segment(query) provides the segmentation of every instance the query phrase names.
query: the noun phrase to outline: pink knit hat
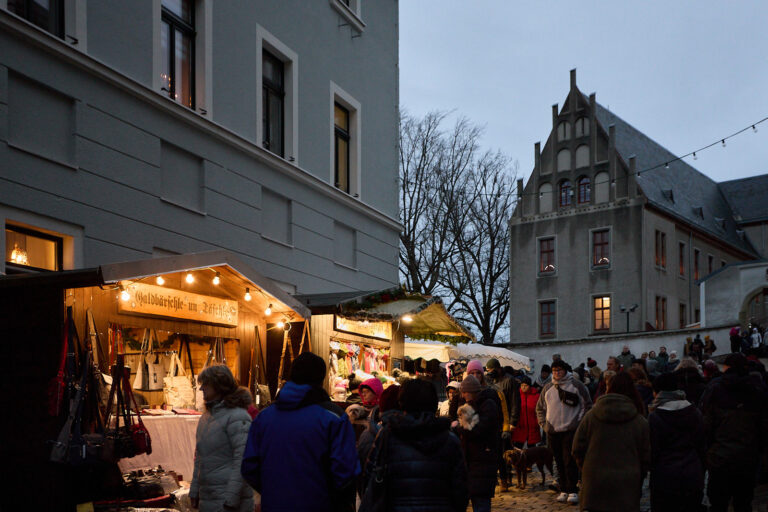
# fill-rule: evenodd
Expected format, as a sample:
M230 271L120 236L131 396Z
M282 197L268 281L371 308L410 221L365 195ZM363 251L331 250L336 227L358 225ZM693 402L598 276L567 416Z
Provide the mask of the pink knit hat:
M364 405L377 405L380 397L383 391L383 386L381 382L376 378L371 378L366 380L361 383L359 389L366 388L370 389L376 396L375 400L369 403L363 400Z
M478 360L471 360L467 365L466 372L467 374L471 372L472 371L477 370L481 372L482 373L484 373L484 367L482 363Z

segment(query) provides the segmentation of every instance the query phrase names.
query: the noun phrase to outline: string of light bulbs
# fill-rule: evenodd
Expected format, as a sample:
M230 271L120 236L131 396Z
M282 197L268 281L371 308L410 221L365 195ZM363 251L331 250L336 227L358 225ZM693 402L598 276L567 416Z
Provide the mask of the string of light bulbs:
M692 156L694 160L698 160L698 156L701 152L716 146L727 147L726 142L731 139L741 134L750 130L754 133L758 131L757 126L768 121L768 116L767 116L753 123L752 123L741 129L726 136L717 139L713 142L681 155L670 158L632 173L628 173L627 176L616 177L606 181L594 182L593 185L608 183L614 184L622 180L627 179L630 175L638 176L644 173L661 168L669 169L670 164ZM535 191L521 194L517 197L536 196L543 196L543 194L554 194L558 192L554 190L547 192L543 192ZM500 197L501 194L478 193L478 195L489 197ZM435 189L431 185L425 184L426 188ZM414 182L406 181L405 183L409 185L414 185Z

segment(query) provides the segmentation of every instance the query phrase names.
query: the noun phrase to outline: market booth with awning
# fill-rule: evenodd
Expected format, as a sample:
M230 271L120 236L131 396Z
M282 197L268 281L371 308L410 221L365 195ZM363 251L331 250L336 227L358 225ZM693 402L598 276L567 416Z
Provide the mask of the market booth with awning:
M531 370L530 358L505 348L475 343L461 343L454 345L438 341L411 341L405 343L405 355L413 359L421 358L425 360L434 359L444 363L453 360L467 360L478 359L484 364L491 358L497 359L502 366L509 366L515 369Z
M241 384L249 387L258 401L267 401L271 397L266 385L271 375L276 381L279 358L268 356L269 342L283 350L288 346L294 354L311 349L308 327L309 309L227 250L207 252L104 265L87 269L0 277L0 307L3 311L2 338L7 343L6 370L2 373L5 409L13 417L6 422L8 435L0 450L4 462L15 469L10 480L52 482L43 509L55 510L63 502L86 501L99 492L76 480L86 468L59 466L48 462L51 446L66 418L64 407L56 417L48 411L48 385L60 369L64 327L68 313L79 336L78 353L91 349L96 369L107 376L118 355L131 367L130 383L142 409L142 417L153 438L153 453L119 461L123 470L160 465L181 475L184 480L191 481L194 452L194 433L201 403L170 404L162 383L143 381L135 374L144 361L168 371L168 359L179 358L192 387L196 376L208 364L226 364Z
M474 340L474 336L448 313L439 297L411 293L399 287L382 290L364 293L354 292L297 296L312 312L311 328L313 351L327 360L329 369L327 385L330 394L342 393L348 376L353 373L367 375L372 373L389 379L394 370L402 368L405 356L406 338L466 341Z

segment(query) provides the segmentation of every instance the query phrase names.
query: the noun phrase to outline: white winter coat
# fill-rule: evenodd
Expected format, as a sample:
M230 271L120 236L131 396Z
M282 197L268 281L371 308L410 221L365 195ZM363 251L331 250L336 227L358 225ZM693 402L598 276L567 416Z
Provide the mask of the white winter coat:
M254 491L243 479L240 472L242 458L251 422L251 418L246 409L239 407L226 407L223 401L216 404L200 418L196 434L196 446L193 477L189 494L190 498L199 498L199 512L218 512L222 510L225 503L241 512L254 512Z

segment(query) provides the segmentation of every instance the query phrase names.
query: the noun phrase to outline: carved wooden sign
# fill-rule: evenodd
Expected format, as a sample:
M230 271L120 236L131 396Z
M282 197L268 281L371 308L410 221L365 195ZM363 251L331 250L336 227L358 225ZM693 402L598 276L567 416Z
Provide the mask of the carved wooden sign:
M125 285L126 296L118 295L118 312L123 313L158 316L231 326L236 326L238 322L238 305L236 301L214 297L142 283L130 283Z

